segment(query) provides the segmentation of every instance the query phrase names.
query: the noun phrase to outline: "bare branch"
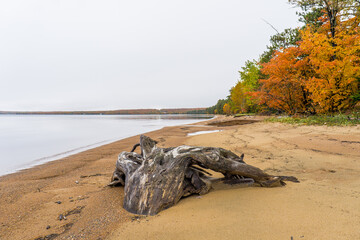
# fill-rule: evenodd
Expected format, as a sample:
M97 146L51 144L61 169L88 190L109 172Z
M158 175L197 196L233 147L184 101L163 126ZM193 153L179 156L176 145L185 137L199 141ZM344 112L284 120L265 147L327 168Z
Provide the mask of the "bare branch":
M271 24L267 21L265 19L261 18L265 23L266 23L273 29L278 33L280 32Z

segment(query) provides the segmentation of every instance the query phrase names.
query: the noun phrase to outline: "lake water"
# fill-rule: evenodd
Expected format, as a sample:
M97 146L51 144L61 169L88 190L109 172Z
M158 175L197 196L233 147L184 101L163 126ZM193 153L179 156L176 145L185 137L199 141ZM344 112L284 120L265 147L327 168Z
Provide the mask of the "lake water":
M210 118L212 117L208 115L0 115L0 175L4 175L10 173L49 161L57 159L108 143L128 137L169 126L189 124Z

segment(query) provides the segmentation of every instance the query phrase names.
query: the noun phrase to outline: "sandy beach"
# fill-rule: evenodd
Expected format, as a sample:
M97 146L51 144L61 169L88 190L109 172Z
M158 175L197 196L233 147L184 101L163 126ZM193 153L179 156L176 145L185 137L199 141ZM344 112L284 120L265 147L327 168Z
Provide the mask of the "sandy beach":
M0 239L144 239L305 239L360 239L360 135L360 126L344 127L312 126L301 126L276 123L252 122L252 118L248 116L246 125L205 125L205 121L197 124L163 128L146 134L159 142L160 147L184 145L223 147L238 154L245 153L245 162L263 169L269 174L297 176L301 183L288 183L286 187L271 188L231 186L218 183L211 192L203 196L194 195L181 200L177 205L151 217L137 216L129 213L122 208L123 194L123 187L107 187L114 169L118 154L123 151L130 151L133 145L138 142L140 136L135 136L13 174L0 177ZM189 132L220 130L220 132L189 136Z

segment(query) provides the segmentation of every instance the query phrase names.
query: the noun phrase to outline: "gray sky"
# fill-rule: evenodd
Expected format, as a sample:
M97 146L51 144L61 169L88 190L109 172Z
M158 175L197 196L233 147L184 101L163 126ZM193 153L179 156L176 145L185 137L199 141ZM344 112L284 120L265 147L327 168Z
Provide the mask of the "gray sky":
M191 107L207 107L215 104L218 99L226 97L239 78L238 72L246 60L257 59L269 43L269 37L276 32L261 19L265 19L281 31L286 28L299 26L295 10L284 0L127 0L97 0L0 0L0 110L82 110L142 108Z

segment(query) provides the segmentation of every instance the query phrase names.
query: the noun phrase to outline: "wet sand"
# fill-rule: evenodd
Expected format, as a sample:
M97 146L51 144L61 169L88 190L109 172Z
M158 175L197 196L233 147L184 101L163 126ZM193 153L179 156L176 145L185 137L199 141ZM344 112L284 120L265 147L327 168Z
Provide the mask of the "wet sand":
M202 196L193 196L183 199L175 206L152 217L139 217L127 212L122 208L123 187L107 188L118 154L122 151L129 151L138 140L138 136L129 138L65 158L0 178L0 239L204 239L292 239L360 239L360 140L360 126L346 127L306 126L298 126L275 123L254 122L249 124L228 126L232 124L205 126L201 123L185 126L169 127L145 134L159 141L161 147L177 146L182 144L221 147L226 148L238 154L245 153L245 161L275 175L292 175L299 178L300 183L288 183L287 187L275 188L245 187L217 184L211 192ZM186 136L190 132L220 130L223 131L200 135ZM66 216L65 220L59 220L60 215Z

